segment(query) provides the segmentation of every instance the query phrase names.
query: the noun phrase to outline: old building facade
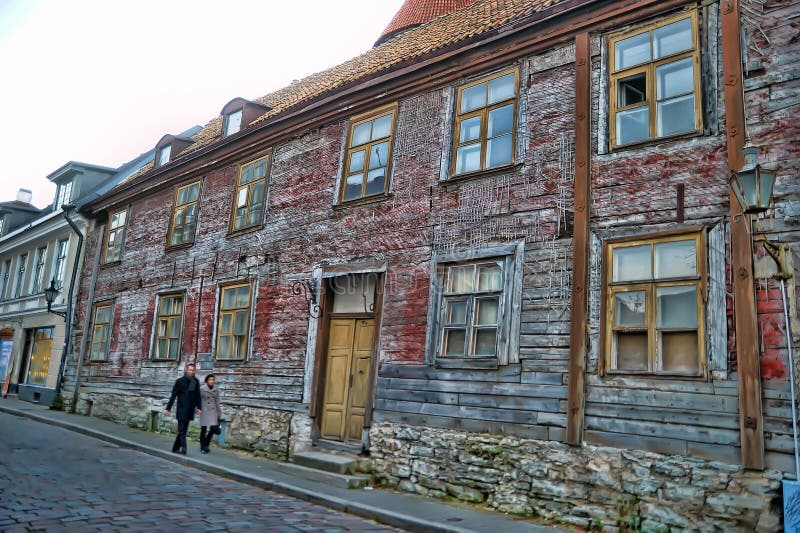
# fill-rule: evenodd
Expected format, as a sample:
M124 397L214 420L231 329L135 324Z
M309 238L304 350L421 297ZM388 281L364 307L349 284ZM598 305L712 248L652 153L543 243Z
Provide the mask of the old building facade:
M775 528L780 478L792 468L791 414L783 317L767 260L751 263L751 234L797 248L794 180L798 169L796 104L797 30L787 15L798 10L794 2L578 2L481 0L457 3L449 13L402 28L394 22L386 39L358 58L254 101L235 98L200 133L163 137L156 146L155 163L86 206L92 224L79 295L78 330L66 386L80 380L77 411L152 428L182 364L197 361L200 375L213 371L222 390L228 442L281 460L313 446L352 450L383 483L424 494L482 502L509 513L538 514L584 526L639 520L652 529ZM780 166L774 209L750 229L729 194L729 171L740 169L745 136L762 148L762 162ZM792 321L797 321L794 279L790 279Z

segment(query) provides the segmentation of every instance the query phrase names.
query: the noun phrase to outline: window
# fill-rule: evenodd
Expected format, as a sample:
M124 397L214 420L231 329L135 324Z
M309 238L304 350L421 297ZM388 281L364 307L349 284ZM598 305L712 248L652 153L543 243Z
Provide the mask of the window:
M37 294L44 290L43 285L43 281L47 248L43 247L37 250L36 260L31 294Z
M195 183L178 188L176 194L170 226L168 244L170 246L176 246L193 242L195 234L197 211L200 186L200 181Z
M158 315L156 325L155 340L153 354L153 359L161 360L168 359L177 359L181 351L181 339L183 315L184 308L182 295L167 295L159 298L158 305Z
M157 166L162 166L170 161L171 151L171 143L158 150Z
M232 226L232 232L261 224L266 184L267 158L265 157L241 166L234 202L234 208Z
M90 360L103 360L107 359L109 350L110 332L112 316L112 304L101 305L96 307L92 332L90 351Z
M16 280L14 298L19 298L22 294L22 290L25 276L28 257L27 253L20 256L18 266L17 278Z
M68 239L65 239L58 242L56 250L57 253L54 271L54 279L56 288L62 289L65 277L65 273L68 243Z
M703 248L702 233L650 240L607 244L607 299L606 338L607 368L612 372L660 374L701 375L704 370L703 301L704 277Z
M524 243L510 243L478 250L433 256L436 267L430 295L430 321L427 342L427 360L439 366L488 368L518 362L520 316L517 310L521 307L522 289L522 264L524 253Z
M106 243L106 250L104 258L104 263L109 263L121 260L121 256L124 245L127 211L123 210L113 214L111 217L108 230L108 235Z
M5 228L5 217L4 215L0 215L0 236L2 236Z
M9 287L10 274L11 270L11 260L6 260L4 264L2 278L2 289L0 292L0 299L5 299L8 297Z
M58 191L56 203L56 209L60 209L61 206L70 204L72 197L72 182L68 182L58 186Z
M702 129L700 92L699 87L699 58L697 28L697 12L693 12L610 39L611 81L611 130L612 146L621 146L664 137L695 132Z
M217 350L216 355L217 359L243 359L247 356L249 333L250 307L250 294L251 288L249 284L226 286L221 289L217 337Z
M340 201L346 202L366 197L385 193L387 188L394 129L395 109L388 111L384 110L373 114L367 118L353 121L349 131L348 151L346 157L344 177L341 188Z
M29 361L27 374L25 382L31 385L46 386L47 377L49 372L49 368L50 358L53 346L54 327L51 327L28 330L29 354Z
M459 88L458 93L453 155L452 174L459 175L509 165L514 162L518 75L518 71L514 69L469 84Z
M224 135L226 137L240 131L243 113L242 109L237 110L225 116L225 120Z

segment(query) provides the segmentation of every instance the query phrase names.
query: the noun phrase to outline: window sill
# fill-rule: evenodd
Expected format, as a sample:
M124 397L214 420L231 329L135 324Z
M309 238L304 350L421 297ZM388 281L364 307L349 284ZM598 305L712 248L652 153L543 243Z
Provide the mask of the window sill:
M487 370L497 370L500 366L496 357L452 358L445 358L441 357L436 359L434 366L437 368L446 369L464 369Z
M241 235L246 235L263 229L263 224L257 224L259 225L250 226L243 228L227 232L226 238L233 238L237 237Z
M522 163L515 163L506 165L463 174L452 175L447 179L439 180L439 184L443 186L460 183L492 176L512 171L516 171L522 168Z
M339 202L331 207L335 210L340 210L364 205L368 205L381 202L389 199L393 196L388 193L379 194L370 196L353 200Z
M212 360L215 365L220 364L238 364L245 363L247 362L247 358L230 359L222 359L214 357Z
M122 261L121 259L115 261L103 263L100 266L101 269L106 268L111 268L119 265L123 262Z
M702 381L707 379L705 374L687 373L665 373L639 372L612 370L606 371L606 376L611 377L641 378L650 379L669 380L680 379Z
M677 141L691 138L703 136L703 130L696 130L690 132L682 133L669 136L660 137L622 145L618 145L611 147L608 153L611 154L620 153L648 146Z
M164 359L156 359L152 357L152 356L142 361L143 364L148 365L155 365L160 366L170 364L174 365L180 360L176 358Z
M194 241L191 242L174 245L167 245L165 248L165 253L173 252L174 251L178 251L190 248L194 245Z

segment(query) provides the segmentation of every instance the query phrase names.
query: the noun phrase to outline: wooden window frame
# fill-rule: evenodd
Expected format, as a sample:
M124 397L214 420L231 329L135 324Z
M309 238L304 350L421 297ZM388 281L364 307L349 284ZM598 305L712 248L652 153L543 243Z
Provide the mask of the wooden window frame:
M105 234L102 262L103 265L115 264L121 262L125 248L125 242L130 215L130 209L128 208L111 212ZM115 243L121 238L120 253L118 258L109 260L108 254L109 252L109 244L112 234L114 235ZM124 212L124 222L115 228L111 227L113 217Z
M11 259L4 260L2 278L3 285L0 293L0 300L4 300L8 299L10 286L9 281L12 281L11 276L10 278L13 263Z
M231 213L229 225L229 234L233 234L241 232L245 232L254 228L258 228L262 226L266 209L267 189L267 180L270 171L271 159L269 154L265 154L260 156L239 165L238 170L238 175L233 195ZM256 223L250 224L246 224L238 228L235 225L236 214L239 194L242 188L247 187L247 195L245 207L248 213L254 204L251 200L253 187L259 183L263 183L264 190L263 194L260 219ZM253 180L243 185L241 183L243 169L248 166L256 164L262 160L265 160L265 166L264 177Z
M183 343L186 307L186 296L184 292L173 292L158 295L156 300L155 319L153 323L153 328L152 343L150 353L150 359L157 362L166 361L173 361L180 360L183 355ZM163 300L170 298L181 298L181 311L180 315L161 315L161 304ZM168 335L169 329L169 321L167 325L167 336L163 337L159 335L159 327L161 319L172 320L176 318L179 320L179 335L176 340ZM168 343L167 354L169 353L169 346L175 341L178 345L178 352L175 357L165 356L167 357L158 357L158 344L160 339L166 339Z
M95 305L93 310L92 321L91 336L88 340L88 354L90 362L103 362L108 360L110 351L114 318L114 302L102 302ZM101 346L102 343L95 342L96 334L99 327L105 327L106 331L105 351L99 353L101 357L95 357L95 345ZM103 309L109 309L109 321L98 323L97 318L98 312Z
M609 116L608 125L611 150L659 142L663 140L697 135L703 131L703 101L701 77L699 26L698 12L695 8L675 16L612 35L608 37L609 63ZM693 58L695 130L662 136L657 136L657 116L656 69L662 65L679 61L689 57ZM691 20L692 34L692 48L656 59L652 59L652 32L657 29L687 18ZM649 122L649 138L625 144L617 144L616 113L647 106ZM615 52L617 43L626 39L644 33L650 33L651 58L649 61L617 70ZM639 103L621 107L618 106L618 81L639 73L645 73L647 95L644 103Z
M707 374L707 350L705 334L706 323L707 285L707 242L705 229L687 232L659 234L612 240L603 243L603 257L604 261L602 294L601 327L601 358L604 363L604 373L612 375L624 375L654 377L689 378L704 378ZM656 291L659 287L682 286L695 285L697 302L697 328L677 328L670 331L697 331L698 345L698 369L696 373L677 371L662 371L663 361L657 349L657 331L655 309L657 304ZM653 275L655 256L655 245L663 243L694 240L695 246L697 275L691 276L655 279ZM617 332L642 332L647 334L648 360L648 369L641 371L616 369L617 361L612 349L612 336ZM650 245L650 257L651 279L613 282L613 252L618 249L643 245ZM615 326L614 299L616 294L633 291L645 291L645 326L640 328Z
M174 194L170 222L168 227L166 248L168 249L184 247L193 245L196 237L199 218L200 205L200 201L202 193L202 180L198 180L193 182L177 187ZM195 205L194 224L190 239L184 240L178 243L172 243L173 231L177 228L176 221L177 212L179 208L186 208L193 204ZM178 199L182 190L187 189L197 185L197 196L196 200L179 204ZM180 227L184 230L189 225L185 221Z
M347 133L346 148L342 169L338 198L338 205L357 203L387 195L392 171L392 161L395 135L398 117L398 103L393 103L351 118ZM366 195L367 178L369 171L369 163L372 147L388 141L388 150L383 192ZM353 136L357 126L380 118L389 114L392 115L390 131L389 135L357 145L353 145ZM362 174L362 180L361 195L356 198L344 200L347 179L350 174L350 163L352 154L361 150L365 150L364 166Z
M215 361L224 362L239 362L247 360L251 347L251 330L253 318L253 308L252 310L254 285L250 280L246 282L235 282L226 284L220 286L218 294L217 313L215 325L214 352L214 357ZM235 325L235 319L236 311L246 310L248 314L246 328L246 344L245 353L238 357L219 357L219 351L220 341L223 336L221 326L224 315L231 315L231 322L232 332ZM234 290L245 286L249 288L248 299L248 304L244 307L238 307L231 309L223 309L224 295L227 290ZM223 335L233 340L237 336L231 333L230 335Z
M520 70L518 66L514 66L477 79L457 88L457 96L455 106L452 147L451 151L450 174L451 179L455 179L477 175L488 172L492 172L516 165L516 154L519 101L519 90ZM488 144L488 116L490 111L507 105L513 101L513 124L511 133L512 139L511 144L512 148L511 159L509 163L493 167L486 167L486 155ZM483 107L470 110L462 113L461 108L462 96L464 91L477 85L488 82L501 77L514 72L514 96L507 99L489 104L487 98L487 104ZM457 163L457 152L460 147L478 143L481 145L480 168L469 172L457 173L456 167ZM481 119L480 133L478 140L473 139L463 143L459 142L461 129L461 121L480 115Z

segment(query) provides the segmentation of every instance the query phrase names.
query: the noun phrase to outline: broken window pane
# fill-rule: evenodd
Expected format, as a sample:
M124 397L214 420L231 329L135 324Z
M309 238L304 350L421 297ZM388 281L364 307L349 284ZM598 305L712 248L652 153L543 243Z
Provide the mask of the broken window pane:
M389 143L385 142L372 146L370 151L369 160L369 169L372 170L383 167L386 167L388 163L388 157Z
M614 298L615 302L614 307L615 325L625 327L646 327L645 295L645 291L632 291L628 292L617 293Z

